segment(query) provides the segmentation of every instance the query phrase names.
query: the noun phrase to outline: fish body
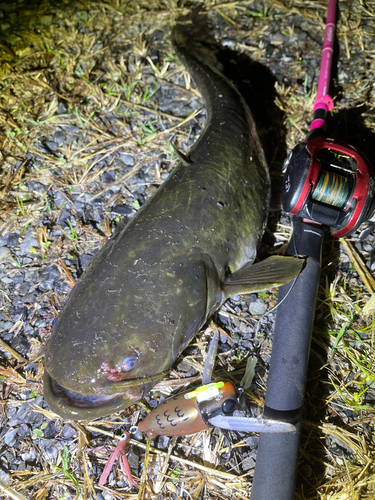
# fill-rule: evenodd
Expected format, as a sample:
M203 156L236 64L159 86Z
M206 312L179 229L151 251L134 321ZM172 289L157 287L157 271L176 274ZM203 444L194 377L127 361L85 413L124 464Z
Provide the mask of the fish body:
M214 311L218 309L229 294L265 288L248 284L249 267L256 257L256 250L266 224L270 192L269 173L251 115L244 101L232 84L189 49L190 41L189 26L184 24L175 26L172 36L175 49L203 95L207 112L207 120L204 132L188 153L188 161L181 161L164 183L121 232L112 238L98 253L71 293L57 320L45 351L45 397L51 409L63 417L77 420L97 417L123 409L143 397L168 371L179 354ZM271 283L279 281L271 277Z

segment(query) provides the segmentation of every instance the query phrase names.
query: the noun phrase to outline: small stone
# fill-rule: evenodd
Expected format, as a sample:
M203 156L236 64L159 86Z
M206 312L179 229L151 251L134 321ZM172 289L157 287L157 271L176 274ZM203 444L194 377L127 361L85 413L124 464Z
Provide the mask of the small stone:
M57 131L53 136L53 140L56 144L60 145L64 142L66 138L66 134L60 131Z
M47 439L53 439L59 431L59 422L56 420L52 421L49 421L47 426L43 429L44 438Z
M249 311L252 316L260 316L264 315L267 310L267 306L262 299L258 299L255 301L250 303L249 307Z
M7 471L2 468L0 468L0 479L3 483L8 484L9 479L10 475ZM3 465L2 466L3 468Z
M259 437L255 436L251 436L247 438L246 441L249 447L254 448L258 446L259 442Z
M120 204L122 205L117 205L112 208L112 213L114 213L120 215L130 215L133 211L133 209L128 205Z
M51 265L47 267L42 269L38 274L40 282L41 281L48 281L60 277L60 273L58 269L55 265Z
M39 439L38 441L38 445L41 450L43 455L43 459L49 462L53 461L53 462L57 459L58 455L58 449L56 448L57 442L56 444L44 439Z
M28 186L29 191L32 191L40 193L45 193L46 191L46 187L42 184L38 182L30 180L26 182L27 188Z
M83 198L85 202L86 203L90 203L90 202L95 195L93 195L95 194L85 193L83 197Z
M91 261L93 257L92 255L85 254L81 254L79 257L79 262L80 266L83 271L86 270Z
M11 256L11 254L10 250L6 247L0 247L0 263L2 262Z
M64 428L61 435L64 439L71 439L76 436L77 432L73 427L68 424L67 423L64 427Z
M24 403L18 408L17 412L8 422L9 427L14 427L21 424L31 424L35 427L39 427L43 421L43 415L35 411L31 411L35 408L29 403ZM42 405L43 396L38 396L34 401L33 404Z
M244 471L247 471L251 469L254 469L255 465L255 461L254 460L251 456L246 456L242 461L242 467Z
M26 423L23 424L17 428L19 437L23 439L24 438L30 435L30 429Z
M63 227L64 228L70 228L68 221L74 226L75 225L75 221L74 218L71 213L67 208L64 208L61 212L59 218L57 222L57 224ZM74 219L74 223L73 221Z
M10 343L11 347L20 354L24 356L26 356L29 351L30 347L28 339L23 335L18 335L12 339ZM23 331L26 332L26 329Z
M9 233L7 236L6 234L7 240L6 246L10 247L8 248L13 248L18 246L19 245L20 235L17 233Z
M25 453L21 454L21 457L24 462L34 462L36 459L36 454L33 448L29 448Z
M122 162L126 165L133 166L135 162L133 156L128 154L120 154L120 158Z
M54 151L53 152L57 150L58 146L54 141L44 141L44 143L45 147L49 149L50 151Z
M162 436L158 436L158 449L167 449L170 441L170 437L161 435Z
M371 34L371 35L375 33L375 28L373 26L369 25L365 24L367 25L362 26L361 28L367 33Z
M35 295L31 293L26 293L22 298L22 302L26 304L32 304L34 303L36 299Z
M18 430L16 429L12 429L4 436L3 440L3 444L4 443L10 447L13 446L16 442L18 434Z
M135 472L136 474L138 473L139 465L139 456L134 452L132 448L130 448L128 454L128 459L131 470Z
M110 184L114 182L116 179L116 175L115 171L111 170L113 171L105 172L102 176L102 182L106 184Z
M59 207L68 209L73 207L73 206L70 202L64 195L63 193L57 190L53 192L53 198L54 204L58 206Z
M67 109L65 105L62 101L60 101L58 107L57 111L56 112L57 115L65 114L67 113Z
M67 131L69 134L73 134L81 132L80 131L80 130L77 126L73 125L71 125L67 127Z
M38 241L35 236L35 232L31 229L27 233L25 237L20 246L20 254L23 255L28 255L30 251L30 249L34 248L38 248Z

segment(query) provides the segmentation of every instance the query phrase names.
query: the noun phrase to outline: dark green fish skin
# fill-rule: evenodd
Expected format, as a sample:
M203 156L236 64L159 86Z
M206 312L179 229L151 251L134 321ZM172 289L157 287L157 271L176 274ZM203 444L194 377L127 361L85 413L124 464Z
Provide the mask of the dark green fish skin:
M127 226L98 253L85 273L73 289L56 323L45 352L45 397L52 410L63 417L75 420L99 417L123 409L143 397L165 374L180 353L213 312L218 309L226 297L223 285L227 277L255 259L257 246L265 228L270 194L269 173L251 116L243 100L233 86L189 49L191 33L187 24L175 26L172 36L175 49L203 95L207 112L207 121L204 133L188 153L189 162L179 163L170 176ZM132 371L122 371L123 360L127 360L126 369L135 361Z

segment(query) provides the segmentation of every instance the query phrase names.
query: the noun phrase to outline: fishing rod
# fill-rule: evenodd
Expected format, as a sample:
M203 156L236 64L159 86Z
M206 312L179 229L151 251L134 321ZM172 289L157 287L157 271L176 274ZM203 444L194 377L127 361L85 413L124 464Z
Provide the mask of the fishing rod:
M332 235L336 237L346 236L354 232L360 224L368 219L374 211L374 179L372 169L366 158L358 149L343 142L329 138L324 135L327 113L333 109L333 99L328 95L332 61L336 11L336 0L329 0L324 42L322 52L321 67L312 123L306 139L291 151L285 161L282 198L283 210L292 216L292 235L285 254L306 257L306 266L293 283L282 286L279 290L279 305L276 313L273 344L263 417L293 423L297 429L295 433L260 434L253 484L250 499L255 500L293 500L295 487L302 412L308 362L321 267L322 244L325 230L329 228Z

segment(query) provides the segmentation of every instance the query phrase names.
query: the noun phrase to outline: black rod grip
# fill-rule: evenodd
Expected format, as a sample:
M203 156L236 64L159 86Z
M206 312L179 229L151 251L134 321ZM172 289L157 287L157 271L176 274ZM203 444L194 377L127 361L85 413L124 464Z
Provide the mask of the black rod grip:
M258 448L254 478L250 496L251 500L294 500L294 494L300 430L300 423L296 424L297 430L295 433L263 433L261 434Z
M320 274L321 250L323 238L323 230L318 227L303 223L297 218L293 225L293 234L287 251L289 255L307 255L305 267L296 280L280 288L276 315L273 346L265 402L264 417L284 420L296 424L298 432L282 434L261 433L251 494L251 500L293 500L297 466L301 416L311 339Z
M318 262L309 257L306 262L306 266L295 281L281 287L279 291L278 300L279 305L277 309L276 316L270 369L268 378L265 402L266 407L278 411L292 411L300 409L303 403L306 373L309 354L315 307L320 275L320 266Z

